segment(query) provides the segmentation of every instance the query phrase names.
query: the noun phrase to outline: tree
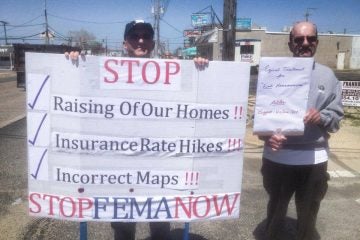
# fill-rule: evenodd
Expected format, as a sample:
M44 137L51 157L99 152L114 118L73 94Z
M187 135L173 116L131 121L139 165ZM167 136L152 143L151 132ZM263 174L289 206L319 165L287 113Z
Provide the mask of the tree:
M70 45L74 46L79 47L83 50L89 50L94 54L99 54L103 52L104 50L101 43L97 41L95 35L83 29L82 29L78 31L70 31L69 33Z

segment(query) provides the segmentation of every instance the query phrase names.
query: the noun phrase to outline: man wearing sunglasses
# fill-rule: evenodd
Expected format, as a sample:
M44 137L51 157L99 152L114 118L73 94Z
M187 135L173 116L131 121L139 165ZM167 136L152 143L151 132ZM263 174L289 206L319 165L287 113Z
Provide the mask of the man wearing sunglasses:
M150 58L155 45L154 39L154 31L152 25L142 20L135 20L126 24L124 32L124 38L123 47L127 52L127 57L142 58ZM111 225L114 231L114 240L135 240L136 224L132 222L112 222ZM151 239L157 240L168 239L170 232L170 223L166 222L150 222Z
M308 103L308 109L304 119L305 128L303 136L287 136L277 133L265 139L262 170L264 188L270 196L267 208L266 234L268 239L283 239L282 233L289 202L294 193L297 216L297 225L296 240L306 240L321 239L315 228L320 203L327 192L329 176L327 172L327 165L329 148L328 144L329 134L338 131L340 121L343 117L343 112L341 100L341 85L331 69L318 63L314 63L311 81ZM294 57L314 57L318 44L317 28L312 22L297 22L290 33L288 46Z
M315 54L318 43L318 39L316 26L309 22L304 22L306 23L299 23L295 25L289 36L289 43L288 43L290 51L292 52L294 57L313 57ZM309 28L313 28L311 32Z
M150 58L155 45L154 39L154 31L152 25L142 20L135 20L126 24L124 34L124 38L123 47L127 52L127 57L142 58ZM136 223L132 222L111 222L111 226L114 231L114 240L135 240ZM170 222L150 222L151 239L156 240L163 240L170 239ZM199 58L195 58L194 62L197 69L202 70L207 66L209 61L207 59ZM69 52L71 53L65 52L66 58L70 59L75 62L79 60L80 53L76 51Z
M153 39L154 35L154 31L150 23L145 22L142 20L136 20L128 23L125 28L124 35L124 41L123 46L127 53L129 57L136 57L149 58L154 48L155 44Z

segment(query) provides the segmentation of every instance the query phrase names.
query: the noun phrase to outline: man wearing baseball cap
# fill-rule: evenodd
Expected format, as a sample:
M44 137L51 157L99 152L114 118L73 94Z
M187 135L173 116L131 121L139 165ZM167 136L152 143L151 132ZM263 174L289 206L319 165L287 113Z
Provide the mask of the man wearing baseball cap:
M150 58L155 45L154 39L154 31L152 25L142 20L135 20L126 24L124 32L124 38L123 47L127 52L127 57L142 58ZM114 231L114 240L130 240L135 239L136 225L132 222L112 222L111 225ZM157 240L168 239L170 230L170 223L166 222L151 222L150 225L151 235L151 239Z
M154 31L152 25L148 23L143 20L134 20L128 23L127 22L124 33L124 38L123 47L127 52L127 57L142 58L150 58L155 45L154 39ZM65 51L65 56L70 59L76 61L79 59L79 54L84 54L83 51L81 53L76 51L72 51L69 53Z
M128 23L125 28L124 35L124 40L123 47L127 52L129 57L138 57L149 58L153 49L154 49L155 43L153 39L154 35L154 31L150 23L145 22L142 20L135 20Z
M123 47L126 51L128 57L139 58L150 58L155 45L154 39L154 31L152 25L142 20L135 20L126 24L124 32L124 38ZM111 222L111 226L114 231L114 240L135 240L136 223L132 222ZM151 239L156 240L166 240L170 238L170 222L150 222ZM208 63L208 59L199 58L195 58L194 61L195 64L198 69L203 69ZM77 61L79 57L79 52L71 52L69 53L65 53L66 57L71 59Z

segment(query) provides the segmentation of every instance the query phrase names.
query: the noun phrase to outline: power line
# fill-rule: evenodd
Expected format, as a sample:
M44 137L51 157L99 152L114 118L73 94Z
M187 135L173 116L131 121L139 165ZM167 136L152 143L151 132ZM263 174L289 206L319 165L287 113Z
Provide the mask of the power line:
M105 24L122 24L126 23L131 20L115 21L111 21L105 22L82 20L82 19L60 16L52 13L48 11L47 6L47 0L43 0L44 8L43 13L27 21L25 21L19 24L7 24L8 29L6 30L15 31L21 34L12 34L8 39L20 40L18 39L27 40L40 40L45 38L46 42L50 41L49 37L53 40L69 41L69 37L66 35L59 32L48 24L54 21L55 22L57 21L55 19L67 21L84 23L89 24ZM152 0L159 2L159 22L161 21L177 32L182 34L181 36L172 38L168 38L161 36L162 39L166 39L171 41L170 45L171 44L175 44L173 40L184 38L182 37L183 32L162 18L163 17L170 4L170 0ZM123 39L116 39L113 43L121 45ZM27 27L31 31L25 31L29 33L22 34L20 32L24 32ZM34 21L41 19L42 17L42 20L39 24ZM153 17L146 17L147 21ZM160 40L160 33L158 39ZM52 17L53 21L50 21Z
M36 26L44 25L44 23L38 23L40 24L36 24L24 25L12 25L10 24L7 26L11 26L12 28L8 30L11 30L17 28L29 27Z
M14 25L10 25L13 27L20 27L24 25L28 25L27 24L32 22L41 17L43 17L43 14L40 15L30 20L25 22L25 23Z
M183 34L183 31L180 30L175 27L166 21L162 18L160 20L162 21L169 26L178 32L182 34Z
M163 14L162 18L164 16L167 11L168 5L169 7L170 0L165 0L162 7L163 7Z
M56 30L49 26L49 30L50 28L56 35L55 36L60 38L61 39L66 40L64 41L69 41L70 38L65 36L65 35L62 34L56 31Z
M10 39L8 40L13 40L24 39L36 36L39 36L43 33L39 33L31 35L27 36L15 37L10 36L6 38ZM39 39L41 39L40 36Z
M71 18L63 17L48 13L48 15L53 17L56 18L68 21L79 22L93 24L123 24L127 22L128 21L121 21L105 22L99 22L83 20L75 19Z

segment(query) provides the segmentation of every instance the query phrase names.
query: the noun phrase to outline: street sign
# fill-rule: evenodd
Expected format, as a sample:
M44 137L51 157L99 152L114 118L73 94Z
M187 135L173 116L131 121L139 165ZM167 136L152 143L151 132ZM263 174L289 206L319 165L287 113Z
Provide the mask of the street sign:
M185 37L197 37L201 35L201 30L191 29L187 30L184 30L183 35Z
M345 106L360 106L360 81L342 81L342 104Z
M236 29L239 30L246 31L250 31L251 29L252 23L251 18L237 18L236 21Z
M191 15L191 20L193 28L194 27L199 27L211 24L211 20L210 13L195 13Z

